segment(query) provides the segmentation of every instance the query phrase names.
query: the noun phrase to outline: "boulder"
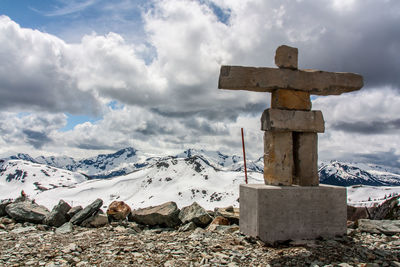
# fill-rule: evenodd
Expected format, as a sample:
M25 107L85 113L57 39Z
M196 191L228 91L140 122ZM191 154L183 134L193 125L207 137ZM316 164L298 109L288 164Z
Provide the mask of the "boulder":
M358 230L362 232L366 232L374 234L380 234L382 233L386 235L394 235L400 233L400 220L375 220L361 219L357 222L358 226Z
M58 204L57 205L53 207L52 211L47 215L44 221L44 224L51 226L59 227L68 221L67 213L71 208L71 206L63 200L60 200Z
M365 207L355 207L347 205L347 219L348 221L352 221L354 222L360 219L370 219L370 214L367 208Z
M82 222L98 212L103 203L104 202L100 199L96 199L96 200L77 213L71 218L70 222L75 225L80 225Z
M70 220L72 217L83 209L82 206L75 206L77 207L73 207L67 212L66 216L67 215L68 220Z
M377 207L373 212L371 217L375 220L384 220L382 219L391 220L400 220L400 207L399 203L400 199L400 196L396 196L387 200Z
M69 222L67 222L62 225L63 226L58 227L55 231L56 234L64 234L69 233L73 231L73 224Z
M107 215L110 220L110 221L117 220L115 221L120 221L126 219L127 217L131 212L131 208L127 204L122 201L113 201L109 206L107 210Z
M85 227L100 227L104 226L108 224L108 219L107 215L102 212L99 212L94 215L88 218L81 223L82 226Z
M203 207L202 207L196 202L195 202L189 206L182 208L179 214L179 219L185 224L189 222L193 222L194 223L198 226L203 227L207 226L212 220L212 218Z
M175 202L168 202L161 205L157 206L140 209L132 211L131 216L129 216L129 219L138 223L151 226L159 225L160 226L173 227L177 226L181 224L179 217L180 211L177 206Z
M231 206L230 206L226 208L215 208L214 211L215 216L221 216L229 220L230 224L234 224L239 225L239 219L240 215L239 208L234 208Z
M48 209L46 207L42 206L30 201L25 201L23 202L19 202L10 204L5 207L6 211L9 216L17 221L22 222L29 222L33 223L42 224L44 220L49 213Z
M12 203L13 203L11 199L4 199L0 201L0 217L6 216L7 214L5 209L6 207L7 206Z

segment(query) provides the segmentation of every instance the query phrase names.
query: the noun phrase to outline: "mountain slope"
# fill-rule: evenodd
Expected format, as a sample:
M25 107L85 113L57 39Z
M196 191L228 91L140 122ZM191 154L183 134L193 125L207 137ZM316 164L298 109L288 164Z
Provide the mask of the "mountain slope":
M35 195L39 193L61 187L71 187L88 180L85 176L81 174L72 172L62 169L60 169L45 165L22 160L9 160L0 164L0 193L1 199L6 198L15 198L22 190L29 195Z
M159 204L169 201L174 201L181 207L190 204L195 201L207 208L211 209L215 207L220 207L232 205L238 206L239 184L244 183L244 176L243 172L224 171L211 167L203 158L196 156L185 158L166 157L153 164L129 174L109 179L99 179L87 181L77 185L73 188L58 188L53 190L40 193L35 198L38 203L48 206L54 205L61 198L67 201L73 201L74 205L85 205L97 198L100 197L104 200L105 206L114 200L122 200L128 203L132 208L136 208ZM261 173L249 172L249 182L254 183L263 183L263 178Z
M387 169L379 168L375 165L373 166L365 164L359 164L367 169L362 169L356 164L337 162L339 161L333 161L329 163L322 163L319 168L320 183L341 186L363 185L376 186L400 186L400 173L390 173Z

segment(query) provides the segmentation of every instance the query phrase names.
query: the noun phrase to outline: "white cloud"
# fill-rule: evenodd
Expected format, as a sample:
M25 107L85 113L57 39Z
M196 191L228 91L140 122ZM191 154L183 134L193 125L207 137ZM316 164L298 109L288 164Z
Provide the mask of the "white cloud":
M70 44L53 35L21 27L5 16L0 17L0 60L7 63L0 66L0 109L7 112L29 111L33 113L39 110L45 114L98 114L104 118L95 123L84 123L67 132L59 132L54 127L47 136L52 142L43 142L43 148L55 151L57 146L65 151L106 150L131 145L141 148L167 151L194 146L233 152L240 146L240 127L244 127L248 137L247 146L250 154L256 157L262 154L262 133L259 129L259 118L263 109L268 107L270 94L217 90L217 82L220 64L262 66L273 66L274 49L282 43L299 47L299 64L301 68L318 68L333 71L359 72L365 76L366 88L359 93L321 98L314 101L314 108L322 108L327 122L327 132L320 137L320 152L326 158L360 153L387 152L399 155L398 143L393 142L399 105L400 67L397 53L400 49L399 18L400 3L396 2L356 1L346 5L343 1L238 1L226 0L204 1L171 0L166 1L154 1L143 9L143 39L134 43L128 35L126 16L120 16L124 24L123 31L101 35L95 33L84 36L78 43ZM29 142L20 128L8 134L8 138L16 137L9 143L18 145ZM121 110L111 110L105 105L114 99L125 106ZM376 125L386 126L392 130L369 133L365 131ZM120 14L109 2L106 9L111 11L115 22ZM34 133L24 131L31 139L43 137ZM117 4L133 7L124 1ZM18 121L18 117L13 116L10 121Z

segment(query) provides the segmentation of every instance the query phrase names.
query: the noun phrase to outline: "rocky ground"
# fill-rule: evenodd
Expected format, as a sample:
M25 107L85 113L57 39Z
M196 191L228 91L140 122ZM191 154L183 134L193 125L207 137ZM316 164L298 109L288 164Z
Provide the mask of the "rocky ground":
M150 229L133 222L120 222L98 228L87 228L76 226L72 228L56 228L40 224L22 223L17 223L11 219L4 217L0 219L1 228L0 233L0 266L400 266L400 233L392 233L388 235L382 233L376 234L365 232L359 228L349 229L347 236L327 240L301 241L273 246L267 245L258 240L241 235L237 225L225 226L220 225L208 230L197 228L185 232L167 228L158 228Z

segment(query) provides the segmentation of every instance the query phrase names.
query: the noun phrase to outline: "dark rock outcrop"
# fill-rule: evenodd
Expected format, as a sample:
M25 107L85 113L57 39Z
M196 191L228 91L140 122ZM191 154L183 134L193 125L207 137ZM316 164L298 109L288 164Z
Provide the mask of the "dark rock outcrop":
M82 206L75 206L77 207L73 207L67 212L66 216L67 215L68 220L70 220L72 217L83 209Z
M2 201L1 199L0 206L0 217L6 216L7 214L5 209L6 207L7 206L12 203L14 202L10 199L3 199Z
M178 216L180 212L175 202L168 202L161 205L157 206L140 209L132 211L131 216L129 216L129 219L138 223L141 224L152 226L158 225L161 226L173 227L177 226L181 224L181 222Z
M71 208L71 206L63 200L62 201L61 199L57 205L53 207L52 211L47 215L44 221L44 224L51 226L59 227L68 221L68 217L67 214L68 212Z
M92 216L98 212L103 203L103 200L99 199L96 199L96 200L77 213L71 218L70 222L75 225L79 225L85 220Z
M212 220L212 218L203 207L202 207L196 202L195 202L189 206L182 208L179 214L179 219L185 224L189 222L194 222L197 226L204 227L208 225Z
M400 199L400 196L396 196L387 200L377 207L374 211L372 215L372 219L377 220L399 220L400 218L400 207L399 203Z
M14 203L7 205L5 209L7 213L9 216L17 221L22 222L29 222L33 223L42 224L44 220L49 213L49 211L43 206L41 206L31 201L23 201L25 202L20 202Z
M371 219L370 214L371 213L367 207L355 207L347 205L347 219L348 221L352 221L354 222L360 219Z

